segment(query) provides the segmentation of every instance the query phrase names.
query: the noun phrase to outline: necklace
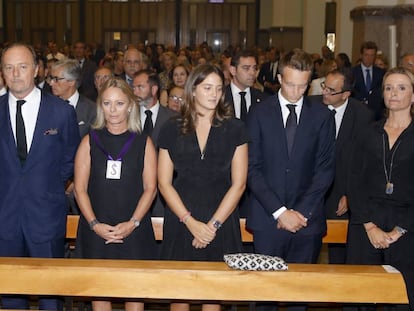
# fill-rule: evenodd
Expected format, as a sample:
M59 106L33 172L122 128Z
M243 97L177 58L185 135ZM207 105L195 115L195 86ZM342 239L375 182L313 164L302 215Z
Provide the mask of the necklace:
M384 132L382 136L383 146L383 164L384 172L386 179L385 193L389 195L393 194L394 188L394 186L392 182L391 182L394 159L395 154L401 142L401 140L398 141L392 153L389 168L389 173L386 164L386 152L385 136Z

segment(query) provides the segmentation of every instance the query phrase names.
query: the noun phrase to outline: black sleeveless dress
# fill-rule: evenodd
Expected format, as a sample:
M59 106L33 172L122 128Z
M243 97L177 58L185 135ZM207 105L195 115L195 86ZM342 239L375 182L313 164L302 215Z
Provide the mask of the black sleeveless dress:
M122 159L121 179L106 179L107 156L99 148L90 133L90 141L91 167L88 188L88 192L95 215L100 222L115 225L121 222L127 221L131 218L143 191L142 175L144 164L144 156L147 136L137 134L127 152ZM124 243L120 244L113 243L106 245L104 240L91 230L85 218L81 215L78 231L75 253L76 257L81 258L126 259L156 259L156 243L149 213L141 221L140 226L133 231L128 237L124 239ZM101 130L95 130L102 146L114 159L119 153L130 137L130 131L119 135L113 135L106 129Z
M243 121L236 119L225 120L222 125L217 127L211 127L204 154L200 150L195 132L185 135L180 134L177 119L172 119L162 127L158 142L160 148L167 149L174 164L175 176L173 185L186 207L197 220L207 223L211 218L231 185L231 162L237 146L249 142ZM166 207L164 221L164 234L161 255L161 259L175 260L223 261L223 254L240 252L242 248L238 208L232 213L217 232L215 239L205 249L197 249L192 246L193 237L187 228L170 209Z

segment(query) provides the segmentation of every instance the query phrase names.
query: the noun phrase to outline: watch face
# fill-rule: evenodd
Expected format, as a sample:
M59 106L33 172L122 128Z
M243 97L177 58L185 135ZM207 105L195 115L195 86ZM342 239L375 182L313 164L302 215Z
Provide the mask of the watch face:
M217 229L221 229L220 228L222 224L218 221L217 220L213 222L213 226Z

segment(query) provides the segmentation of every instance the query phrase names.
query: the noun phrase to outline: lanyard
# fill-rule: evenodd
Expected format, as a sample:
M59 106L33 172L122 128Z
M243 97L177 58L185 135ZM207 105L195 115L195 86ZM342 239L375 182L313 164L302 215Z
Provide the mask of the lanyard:
M123 156L125 155L131 146L134 139L136 135L136 133L131 133L127 141L123 146L120 152L116 158L116 161L122 161ZM90 133L92 138L95 142L99 149L107 156L108 160L114 160L114 158L110 155L108 151L105 150L100 141L98 136L95 131L92 130Z

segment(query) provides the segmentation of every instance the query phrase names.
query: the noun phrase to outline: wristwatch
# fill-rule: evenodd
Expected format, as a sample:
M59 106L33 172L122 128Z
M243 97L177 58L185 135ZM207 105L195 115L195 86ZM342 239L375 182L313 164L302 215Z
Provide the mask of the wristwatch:
M136 228L139 227L140 223L140 221L133 217L129 220L132 221L134 223L134 227Z
M100 223L96 218L94 219L90 222L89 223L90 230L92 230L92 232L95 225Z
M399 226L396 226L395 228L399 234L400 233L402 235L406 234L408 231L405 229Z
M221 222L215 219L210 220L212 221L213 227L217 229L217 230L221 228L222 224Z

